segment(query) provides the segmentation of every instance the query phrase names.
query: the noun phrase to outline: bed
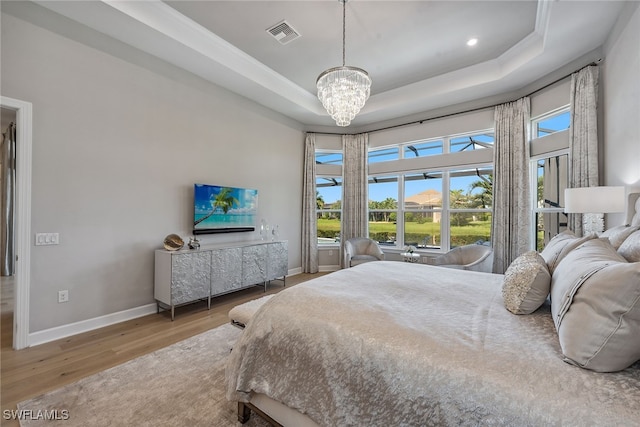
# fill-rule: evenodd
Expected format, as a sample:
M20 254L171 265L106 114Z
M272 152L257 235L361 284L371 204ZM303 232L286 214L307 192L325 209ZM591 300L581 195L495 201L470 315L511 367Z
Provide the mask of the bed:
M606 237L577 238L564 235L551 246L562 247L563 257L548 255L535 280L546 270L550 280L551 302L545 293L542 305L529 314L517 315L506 309L503 293L509 270L504 275L448 269L436 266L388 261L371 262L323 276L278 293L257 310L230 354L227 370L228 398L238 402L239 420L244 423L252 409L276 424L296 426L348 426L361 425L408 426L441 425L596 425L637 426L640 416L640 262L618 262ZM626 288L609 293L622 296L626 312L617 317L598 318L612 303L598 295L594 326L584 319L584 300L597 286L593 283L614 265L620 278L606 283L628 283ZM599 350L585 359L571 352L576 336L612 320L619 323L607 337L607 343L620 341L609 353ZM576 265L585 263L584 257L602 252L607 254L600 269L581 281L580 289L562 282L577 271ZM640 242L640 230L623 229L628 238ZM573 301L572 309L554 302L566 298ZM623 240L614 251L625 248ZM636 248L625 249L634 256ZM546 267L553 257L553 269Z

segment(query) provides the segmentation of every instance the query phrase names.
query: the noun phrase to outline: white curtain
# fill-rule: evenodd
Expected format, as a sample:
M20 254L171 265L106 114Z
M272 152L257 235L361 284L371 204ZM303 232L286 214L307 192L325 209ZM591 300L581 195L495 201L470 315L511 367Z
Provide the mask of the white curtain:
M570 156L569 175L569 187L573 188L595 186L599 185L598 148L597 123L597 102L599 70L597 66L589 66L571 75L570 104L570 115L571 119L569 131ZM582 223L582 214L569 214L569 227L578 235L582 235L583 230Z
M1 276L13 276L15 265L14 242L14 233L15 229L14 214L14 210L16 174L16 128L14 123L11 123L6 131L2 136L0 167L2 175L1 181L2 185L1 193L2 197L1 208L2 206L2 220L0 238L1 262Z
M530 249L531 225L528 130L530 111L530 100L528 96L516 101L496 106L495 111L494 175L492 229L492 245L494 252L493 273L503 273L513 260Z
M317 226L317 208L316 185L315 136L315 134L307 133L305 143L305 151L303 179L303 198L302 221L302 269L304 273L318 273Z
M368 237L368 171L367 167L368 155L368 134L359 134L357 135L343 135L343 180L342 203L341 252L340 260L343 265L344 242L353 237Z

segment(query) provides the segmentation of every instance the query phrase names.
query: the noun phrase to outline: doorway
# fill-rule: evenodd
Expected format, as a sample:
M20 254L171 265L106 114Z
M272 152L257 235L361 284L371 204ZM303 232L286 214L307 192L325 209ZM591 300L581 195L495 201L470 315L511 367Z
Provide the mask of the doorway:
M14 259L15 247L13 240L15 233L13 214L14 210L15 158L15 131L16 111L5 108L0 108L0 130L2 134L2 143L0 155L0 188L2 212L2 220L0 224L0 251L2 255L0 262L0 319L2 348L13 348L13 326L15 282L14 278L15 272L15 263Z
M2 96L0 100L0 107L14 113L16 126L16 178L14 219L15 217L15 236L14 243L15 265L13 280L13 313L12 340L14 349L21 349L29 346L29 309L31 221L32 129L32 103Z

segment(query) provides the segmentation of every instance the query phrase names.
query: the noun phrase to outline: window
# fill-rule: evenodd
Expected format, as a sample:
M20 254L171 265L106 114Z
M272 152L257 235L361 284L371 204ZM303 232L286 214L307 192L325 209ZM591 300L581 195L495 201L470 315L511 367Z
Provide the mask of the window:
M391 176L389 177L370 177L368 186L369 204L369 237L377 241L382 245L395 245L397 238L398 196L398 176Z
M534 166L536 169L536 202L534 206L534 215L536 250L541 251L550 239L567 228L567 216L564 212L564 191L567 187L568 179L568 153L556 156L539 159L534 161Z
M404 246L412 245L424 251L447 251L454 247L471 243L489 244L491 236L492 180L493 169L491 164L494 135L493 129L482 129L462 134L436 136L426 139L369 148L368 156L369 169L368 186L368 215L369 237L377 241L386 250L403 250ZM342 168L343 156L334 149L317 150L317 193L318 245L334 245L339 242L341 226Z
M493 132L485 132L483 133L472 134L453 137L450 140L450 152L458 152L489 148L493 148L494 140L494 136Z
M442 172L427 172L420 174L404 175L404 245L412 245L418 248L427 248L436 249L441 247L442 225L443 187Z
M341 226L341 208L342 186L342 179L335 177L316 177L316 184L317 222L317 236L319 245L335 244L339 241Z
M449 213L450 235L449 247L453 248L459 246L476 243L481 244L489 244L491 237L491 211L493 199L493 169L489 167L470 169L450 171L449 198Z
M368 157L368 164L393 160L397 160L399 156L399 147L390 147L379 149L369 150Z
M570 113L568 105L544 114L531 120L532 138L531 143L532 151L539 153L536 157L532 158L531 167L533 181L532 185L533 215L533 232L536 250L541 251L550 239L567 228L568 217L564 212L564 191L568 185L568 151L569 145L568 132L561 133L568 130L570 125ZM548 141L553 141L552 145L546 145Z
M493 198L492 178L493 170L490 165L469 169L458 169L447 171L427 171L420 173L410 173L399 176L370 177L369 186L369 237L383 245L401 248L407 245L425 249L447 249L471 243L489 244L491 237L491 213ZM401 199L397 199L399 194L403 195Z
M325 152L317 151L315 156L316 160L316 164L320 164L327 165L329 164L334 165L343 165L343 156L341 152Z
M403 146L403 158L410 158L430 156L436 155L443 154L443 150L444 144L443 140L439 139L439 140L428 141L424 142L420 142L408 144Z
M568 109L564 108L562 110L550 113L533 120L532 119L533 138L541 138L550 134L569 129L570 119L570 113Z

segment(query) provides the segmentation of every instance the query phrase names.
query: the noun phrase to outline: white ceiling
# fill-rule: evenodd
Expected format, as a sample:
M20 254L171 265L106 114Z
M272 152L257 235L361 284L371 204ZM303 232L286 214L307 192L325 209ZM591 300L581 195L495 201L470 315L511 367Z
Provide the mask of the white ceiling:
M379 1L351 0L346 5L346 64L367 70L373 81L370 99L351 126L360 127L406 117L448 106L517 91L601 48L624 8L624 2L607 0L599 1ZM316 96L315 83L317 76L327 68L342 65L342 5L338 0L304 1L35 1L40 5L153 55L281 113L311 128L334 125ZM280 44L265 30L285 19L302 36L285 45ZM469 37L479 38L478 45L472 48L465 45Z

